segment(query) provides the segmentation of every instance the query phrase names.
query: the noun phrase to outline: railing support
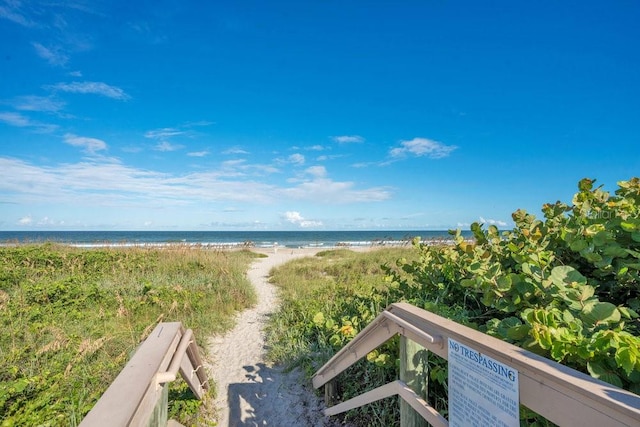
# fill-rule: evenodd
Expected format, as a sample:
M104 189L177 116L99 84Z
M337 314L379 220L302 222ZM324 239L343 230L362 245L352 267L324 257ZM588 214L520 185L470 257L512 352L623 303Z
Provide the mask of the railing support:
M400 340L400 371L399 373L400 381L404 382L416 395L422 398L426 401L427 397L428 373L428 351L417 343L401 335ZM400 396L400 427L428 427L426 420L408 403Z
M145 426L167 426L167 404L168 382L175 380L178 370L198 399L200 399L208 387L206 378L192 331L184 329L179 322L159 323L138 349L131 359L98 401L94 407L81 422L80 427Z

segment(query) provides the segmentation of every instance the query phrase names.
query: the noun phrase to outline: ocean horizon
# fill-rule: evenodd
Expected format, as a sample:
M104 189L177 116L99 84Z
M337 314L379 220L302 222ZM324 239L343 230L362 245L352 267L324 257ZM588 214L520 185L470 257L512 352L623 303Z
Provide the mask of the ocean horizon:
M294 248L325 247L329 248L340 247L353 247L410 245L413 238L419 237L426 242L450 242L453 238L448 230L360 230L316 231L307 230L303 231L0 231L0 245L54 243L80 247L110 247L186 245L193 246L219 248L254 247L261 248L277 247ZM463 231L462 235L467 238L471 237L471 231Z

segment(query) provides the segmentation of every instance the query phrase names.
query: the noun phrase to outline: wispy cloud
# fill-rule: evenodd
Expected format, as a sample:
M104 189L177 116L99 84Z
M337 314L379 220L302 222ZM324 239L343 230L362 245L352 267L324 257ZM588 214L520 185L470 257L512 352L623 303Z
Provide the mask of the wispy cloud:
M376 187L364 189L356 189L354 183L349 181L335 181L324 176L316 176L299 183L293 187L281 189L281 192L284 197L296 200L307 200L315 203L338 204L365 202L375 202L387 200L391 197L391 193L389 189L384 187Z
M35 27L36 23L29 18L25 12L26 11L21 10L22 2L18 1L6 1L0 4L0 18L3 18L23 26L26 27Z
M205 157L210 154L210 152L206 150L201 151L191 152L187 153L187 156L194 157Z
M174 128L162 128L148 131L143 135L147 138L154 139L165 139L176 136L182 135L186 133L186 131L181 130Z
M249 154L249 152L239 147L232 147L228 149L223 151L222 154L228 155L231 154Z
M320 221L312 220L308 220L302 217L300 213L296 211L288 211L284 213L284 218L289 222L298 226L302 228L306 228L319 227L324 224Z
M72 82L70 83L57 83L59 84L45 86L46 89L57 91L72 93L89 94L94 94L118 100L127 100L131 98L125 91L120 88L101 82Z
M16 222L20 225L29 225L33 223L33 219L31 215L27 215L27 216L22 217Z
M342 144L347 143L361 143L365 141L365 140L362 136L356 135L345 135L341 136L334 136L330 138L335 142Z
M50 133L55 131L59 126L52 124L48 124L35 121L24 115L19 113L13 112L0 112L0 121L12 126L18 127L31 128L34 132L43 133Z
M501 226L507 226L507 222L499 220L491 219L486 219L481 216L479 218L481 223L485 224Z
M65 105L64 102L50 97L46 97L31 95L17 97L7 103L13 106L16 110L25 111L50 112L57 112L63 109Z
M451 145L447 145L440 143L440 142L425 138L416 138L406 141L401 141L399 147L392 148L389 153L392 158L402 158L411 155L418 157L426 157L434 159L438 159L447 157L458 147Z
M154 146L154 150L164 152L178 151L184 148L184 145L176 144L171 144L170 142L166 141L161 141L156 145Z
M327 175L327 171L325 167L323 166L314 166L307 168L305 172L308 174L313 176L319 178L325 177Z
M80 147L88 154L96 154L96 152L106 150L108 145L103 141L99 139L94 138L77 136L72 134L66 134L64 137L64 141L65 143L73 146Z
M164 208L207 204L214 200L220 202L261 204L292 203L303 200L323 204L337 204L381 201L391 197L387 188L358 188L351 182L338 182L323 176L320 169L310 170L310 180L293 185L277 185L262 179L224 169L183 174L170 174L130 167L113 158L95 156L78 163L67 163L55 166L40 166L16 159L0 157L0 168L3 172L3 178L0 182L0 193L11 195L13 201L20 203L41 203L101 207ZM91 147L92 142L82 137L69 136L69 140L84 148ZM239 164L235 166L254 172L260 169L260 165ZM93 142L95 151L100 151L101 142Z
M47 61L50 65L62 67L66 65L69 60L69 57L60 46L55 46L47 47L37 42L33 42L32 45L39 56Z
M290 155L287 159L288 163L299 165L303 165L305 162L305 156L301 154L297 153Z
M1 121L12 126L21 127L26 127L31 125L29 118L18 113L12 112L0 112L0 121Z

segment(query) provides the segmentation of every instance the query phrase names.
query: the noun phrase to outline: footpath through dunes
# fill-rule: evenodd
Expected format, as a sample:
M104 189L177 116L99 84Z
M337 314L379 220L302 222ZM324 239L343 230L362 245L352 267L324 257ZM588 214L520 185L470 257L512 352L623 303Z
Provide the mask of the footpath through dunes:
M269 257L256 259L252 264L247 274L256 291L258 302L256 306L239 314L234 329L222 336L213 337L209 343L209 352L211 359L210 373L215 383L217 395L215 405L218 411L217 425L221 427L250 426L336 426L340 424L322 414L323 402L314 395L312 391L304 387L302 373L295 370L291 372L283 372L283 367L270 365L265 360L265 343L264 328L269 314L276 310L278 304L276 287L268 282L269 271L274 267L295 258L315 255L319 250L307 249L281 249L277 251L272 250L263 252Z

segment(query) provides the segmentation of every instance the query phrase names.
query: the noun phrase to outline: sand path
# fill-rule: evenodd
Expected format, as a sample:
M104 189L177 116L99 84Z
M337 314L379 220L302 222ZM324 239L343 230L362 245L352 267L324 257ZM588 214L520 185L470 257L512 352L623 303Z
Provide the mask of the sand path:
M269 271L275 266L295 258L314 255L317 251L304 249L288 250L282 248L276 252L272 250L263 252L269 257L256 259L247 274L257 293L258 305L239 314L235 328L225 335L212 338L209 344L209 352L212 356L211 372L216 385L217 397L215 404L219 411L218 425L222 427L249 426L272 426L276 427L297 426L338 426L335 421L322 415L323 404L312 392L302 386L301 372L284 373L281 367L271 365L264 360L265 346L263 329L268 315L276 309L278 304L276 288L268 282Z

